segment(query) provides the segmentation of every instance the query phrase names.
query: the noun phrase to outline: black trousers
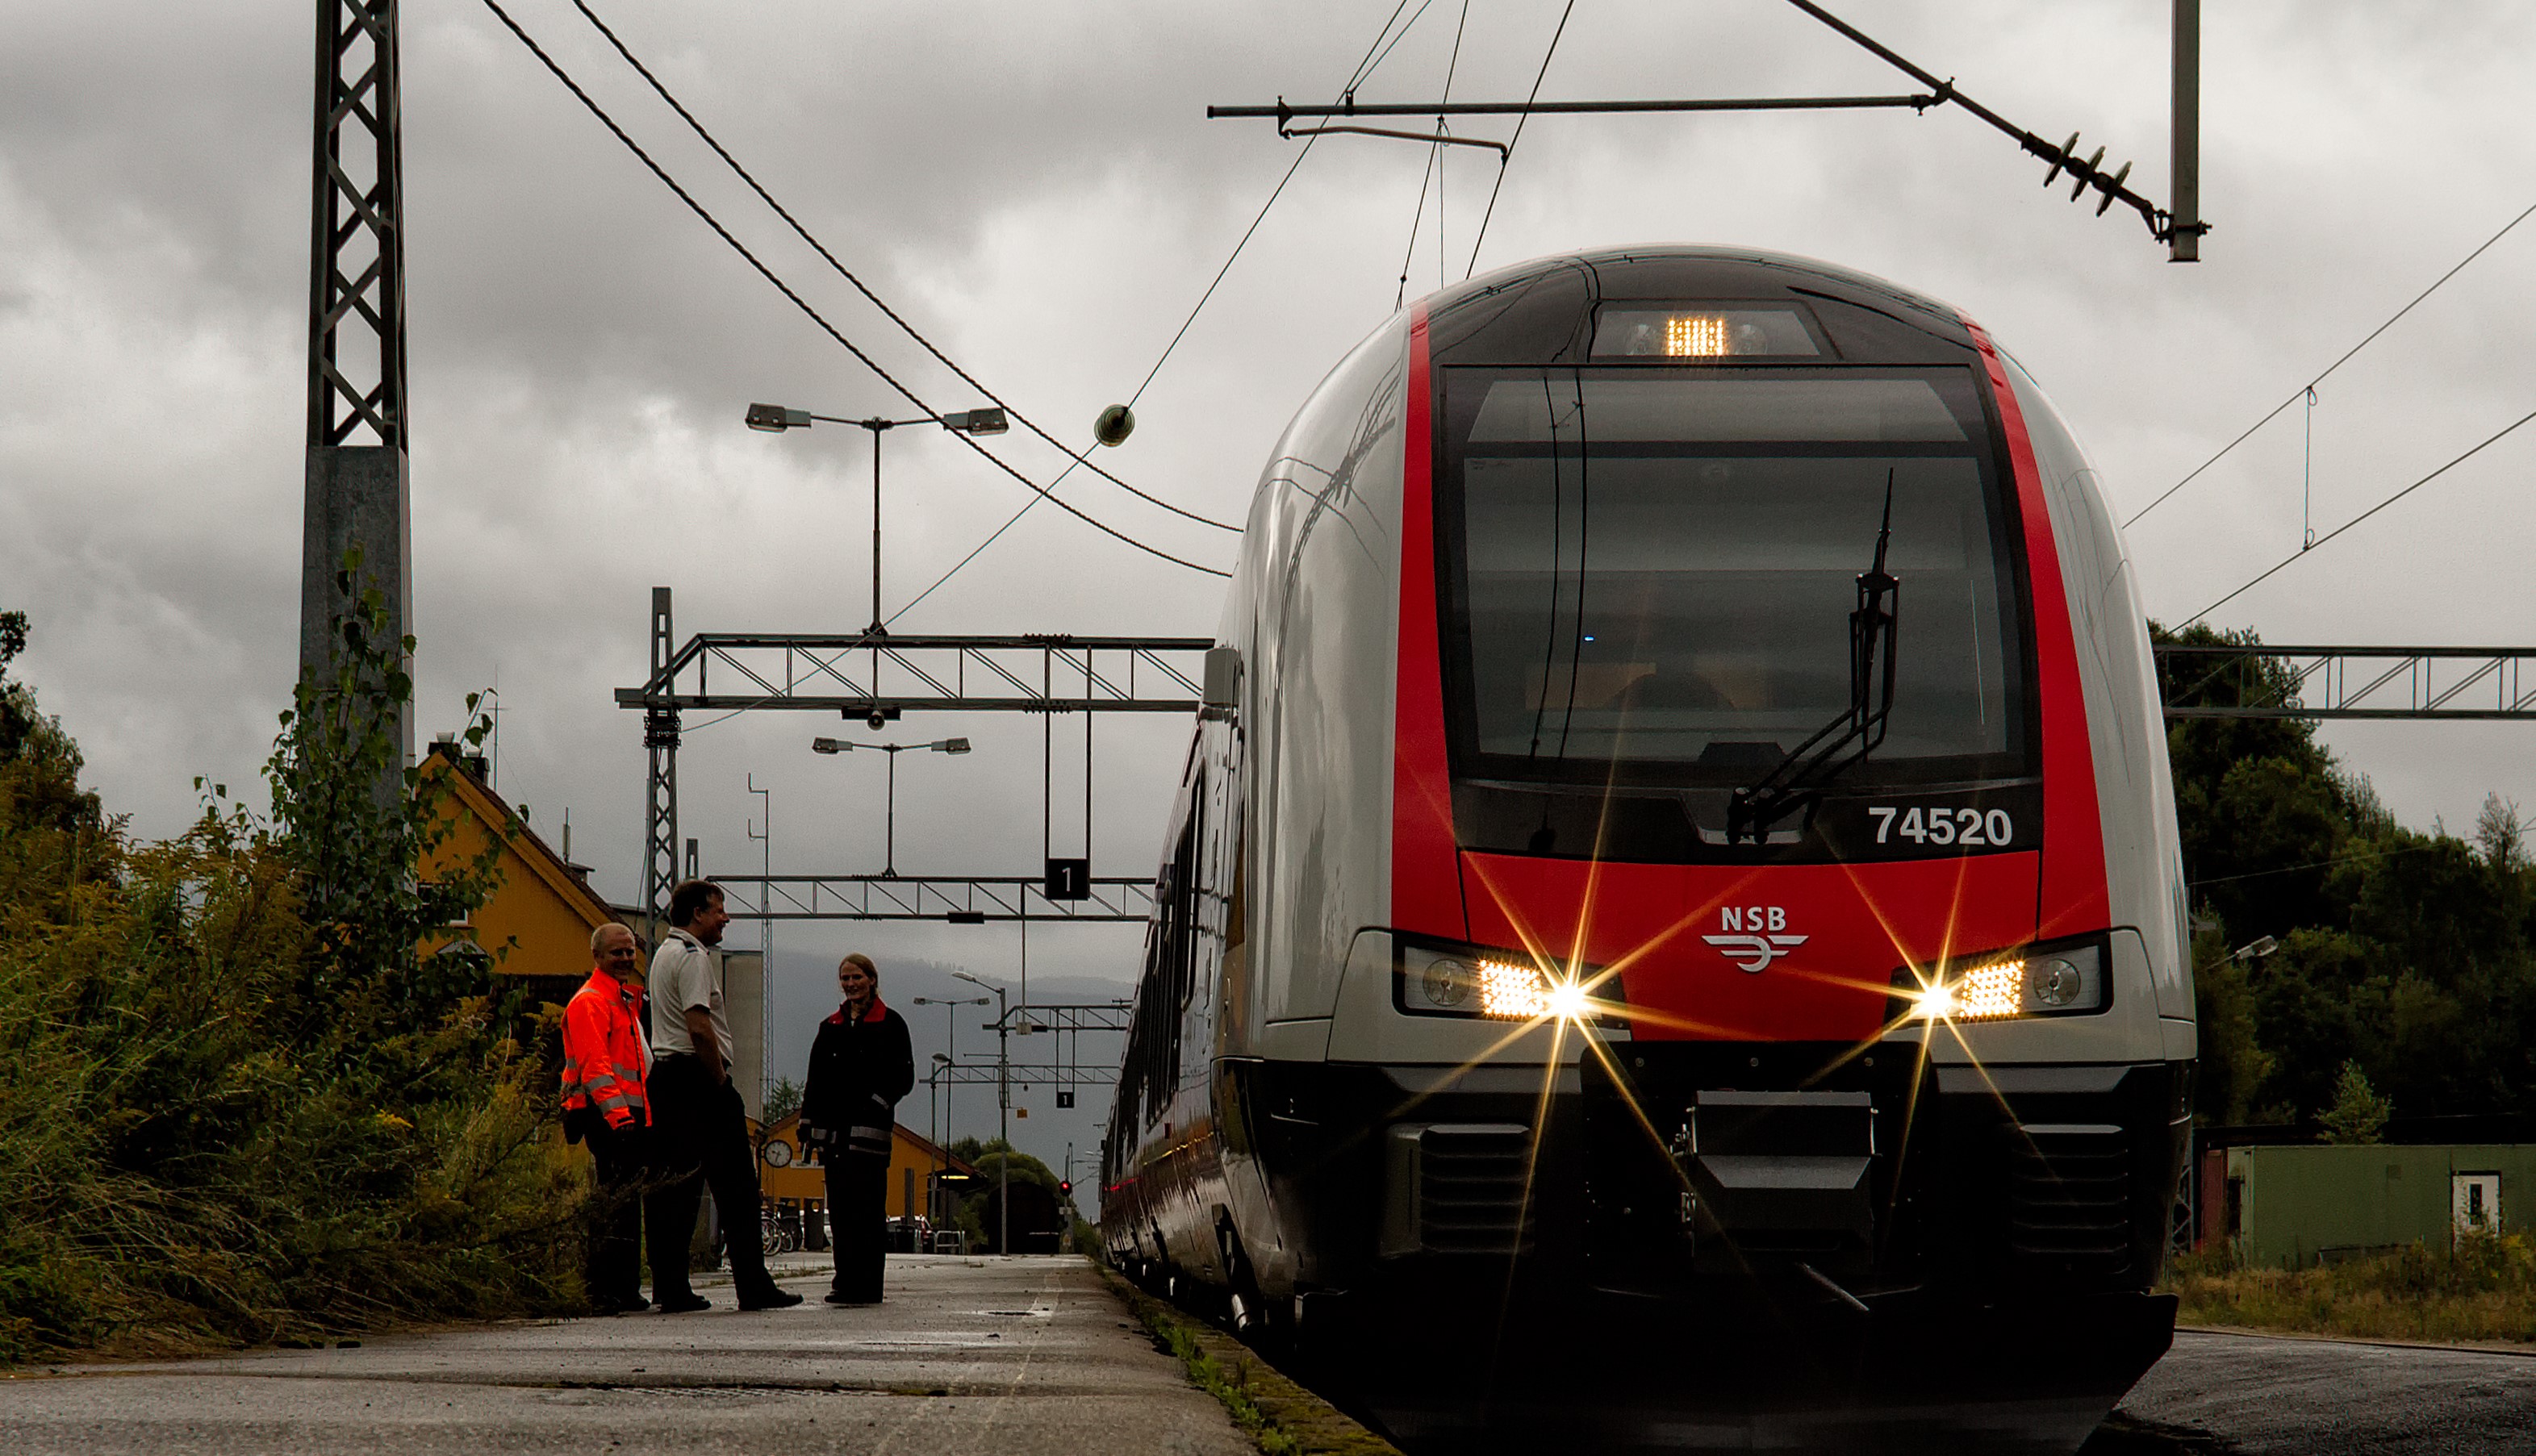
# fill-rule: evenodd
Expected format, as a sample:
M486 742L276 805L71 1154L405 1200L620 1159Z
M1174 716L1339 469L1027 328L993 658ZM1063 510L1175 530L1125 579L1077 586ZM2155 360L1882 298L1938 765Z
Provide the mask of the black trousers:
M655 1299L689 1295L689 1250L705 1187L710 1187L718 1209L738 1297L746 1301L774 1291L760 1243L761 1193L741 1097L735 1086L714 1083L697 1057L672 1053L657 1060L646 1086L653 1113L652 1162L655 1183L645 1202Z
M586 1290L594 1304L624 1303L640 1296L645 1130L639 1127L616 1131L595 1116L585 1135L596 1164L596 1185L587 1236Z
M829 1222L835 1261L834 1294L856 1302L879 1302L883 1297L883 1275L888 1246L885 1201L889 1160L884 1157L837 1151L824 1167Z

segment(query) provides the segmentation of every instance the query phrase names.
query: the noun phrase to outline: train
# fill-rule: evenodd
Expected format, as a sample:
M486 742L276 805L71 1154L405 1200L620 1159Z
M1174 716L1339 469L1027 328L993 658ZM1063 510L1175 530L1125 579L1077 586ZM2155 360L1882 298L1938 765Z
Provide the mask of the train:
M1854 269L1767 251L1666 245L1547 256L1443 288L1383 322L1312 389L1258 477L1171 816L1101 1168L1100 1238L1113 1266L1329 1371L1404 1443L1553 1436L1671 1445L2071 1450L2172 1341L2174 1300L2157 1293L2187 1156L2196 1045L2189 923L2163 722L2135 571L2094 467L2026 369L1963 310Z

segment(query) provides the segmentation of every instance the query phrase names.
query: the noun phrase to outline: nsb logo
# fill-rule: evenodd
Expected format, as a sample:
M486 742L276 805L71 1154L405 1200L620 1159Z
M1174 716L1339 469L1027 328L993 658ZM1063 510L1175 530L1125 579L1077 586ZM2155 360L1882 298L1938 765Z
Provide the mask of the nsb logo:
M1721 930L1729 933L1709 934L1701 937L1744 973L1755 975L1808 940L1808 935L1784 933L1789 920L1784 907L1775 906L1722 907L1721 912Z

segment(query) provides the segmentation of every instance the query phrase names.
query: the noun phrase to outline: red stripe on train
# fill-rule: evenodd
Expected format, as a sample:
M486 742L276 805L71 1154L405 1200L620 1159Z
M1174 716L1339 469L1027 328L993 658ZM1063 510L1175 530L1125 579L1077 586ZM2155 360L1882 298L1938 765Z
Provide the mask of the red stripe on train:
M2024 533L2035 628L2043 741L2044 841L2037 904L2038 936L2046 939L2106 929L2111 916L2100 808L2070 605L2031 439L2012 383L1989 334L1974 321L1962 319L1981 351L2002 418Z
M1460 939L1468 934L1458 871L1442 693L1433 514L1433 445L1427 318L1421 304L1411 323L1403 495L1395 706L1395 736L1391 865L1392 924L1402 930Z

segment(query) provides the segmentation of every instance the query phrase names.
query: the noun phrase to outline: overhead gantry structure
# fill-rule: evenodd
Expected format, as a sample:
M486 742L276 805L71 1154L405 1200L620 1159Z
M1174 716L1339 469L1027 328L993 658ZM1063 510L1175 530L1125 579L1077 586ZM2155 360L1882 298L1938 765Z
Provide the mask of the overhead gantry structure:
M659 587L652 594L650 672L642 686L616 690L618 707L643 711L648 766L643 904L665 918L669 888L681 877L676 763L684 713L785 711L829 715L879 727L911 711L1024 713L1044 718L1044 752L1052 759L1053 721L1062 715L1085 715L1084 843L1090 844L1092 715L1197 713L1207 637L1081 637L1058 634L702 633L680 640L674 632L670 588ZM758 915L781 919L928 919L964 923L1042 920L1073 922L1142 921L1151 912L1150 876L1093 878L1088 862L1046 855L1044 876L716 875L729 890L757 889ZM1052 851L1053 803L1044 776L1044 851Z

